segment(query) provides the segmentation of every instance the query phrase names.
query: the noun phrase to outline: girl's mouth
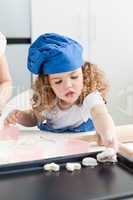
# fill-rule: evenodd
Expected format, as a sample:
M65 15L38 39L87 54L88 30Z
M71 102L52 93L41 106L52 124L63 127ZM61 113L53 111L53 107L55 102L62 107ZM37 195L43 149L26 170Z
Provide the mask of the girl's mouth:
M74 94L74 92L72 91L70 91L66 93L65 96L68 97L72 97Z

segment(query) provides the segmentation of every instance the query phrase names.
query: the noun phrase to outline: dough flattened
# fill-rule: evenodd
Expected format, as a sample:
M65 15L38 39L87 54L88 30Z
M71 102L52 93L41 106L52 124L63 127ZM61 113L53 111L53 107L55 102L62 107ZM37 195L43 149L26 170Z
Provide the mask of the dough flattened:
M112 148L107 148L102 152L97 154L97 160L100 162L104 162L102 163L107 162L117 162L117 156L115 150Z
M93 167L98 165L97 160L95 158L89 157L85 157L82 161L82 165L84 166L88 166Z
M66 163L66 169L69 171L80 170L81 168L81 164L79 163Z
M43 170L50 171L55 171L55 172L60 170L60 166L57 164L53 162L54 163L45 164L43 168L45 169Z

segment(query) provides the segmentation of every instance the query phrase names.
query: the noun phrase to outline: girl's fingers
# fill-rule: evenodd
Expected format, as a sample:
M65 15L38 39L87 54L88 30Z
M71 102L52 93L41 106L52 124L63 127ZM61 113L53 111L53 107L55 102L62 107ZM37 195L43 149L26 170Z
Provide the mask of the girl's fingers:
M16 122L14 119L10 118L6 118L4 122L5 125L7 126L11 124L15 124Z
M12 120L6 119L5 119L4 123L4 127L8 127L12 124L15 124L15 122L10 121Z
M9 124L16 124L17 120L17 113L21 111L15 110L10 113L9 114L6 119L5 118L4 125L6 127L11 125Z
M105 143L106 148L107 147L111 147L111 148L115 149L116 153L118 150L118 143L115 137L114 139L113 137L112 141L108 140L110 141L106 140Z
M4 127L9 127L10 126L8 121L7 118L4 122Z

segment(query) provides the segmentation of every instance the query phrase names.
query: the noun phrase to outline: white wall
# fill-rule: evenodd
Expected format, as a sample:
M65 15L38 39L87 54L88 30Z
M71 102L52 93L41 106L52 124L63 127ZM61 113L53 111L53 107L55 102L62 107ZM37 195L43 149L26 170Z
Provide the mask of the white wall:
M74 38L81 42L84 47L84 57L88 59L88 38L89 26L88 28L89 20L89 11L88 13L89 5L89 0L58 0L52 1L54 0L47 0L43 1L41 0L35 1L37 0L31 0L31 15L32 33L32 37L33 41L38 35L48 32L54 32L66 35Z
M133 61L133 14L132 10L133 6L133 1L131 0L100 0L91 0L91 16L96 20L93 20L93 26L95 26L93 37L91 40L91 57L92 61L100 65L107 75L110 81L111 86L111 90L109 102L109 108L117 124L133 123Z

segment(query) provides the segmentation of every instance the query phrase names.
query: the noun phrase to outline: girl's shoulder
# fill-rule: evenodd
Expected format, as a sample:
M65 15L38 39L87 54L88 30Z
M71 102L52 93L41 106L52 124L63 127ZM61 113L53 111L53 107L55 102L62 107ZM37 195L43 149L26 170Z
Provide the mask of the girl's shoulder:
M4 54L6 46L7 40L6 42L6 38L0 31L0 54Z
M96 105L101 104L105 104L105 103L99 91L97 90L96 90L90 93L84 98L83 103L83 107L86 107L88 109L89 107L89 110L92 110L90 109Z

